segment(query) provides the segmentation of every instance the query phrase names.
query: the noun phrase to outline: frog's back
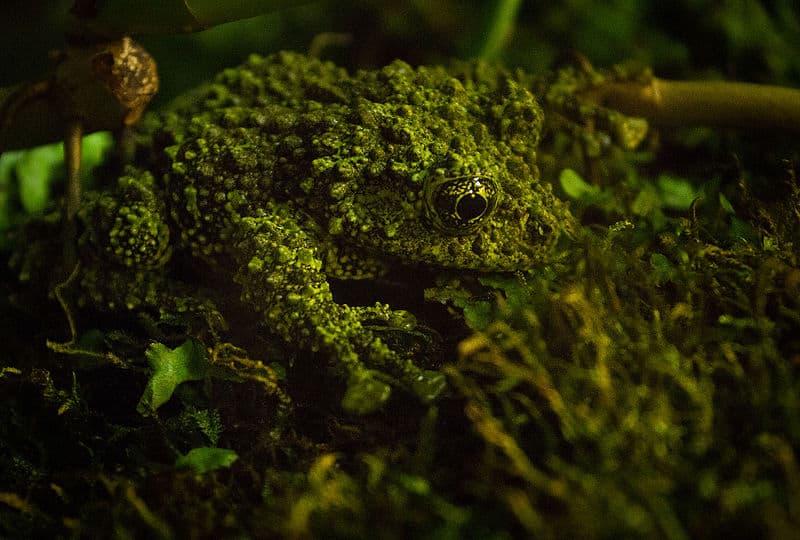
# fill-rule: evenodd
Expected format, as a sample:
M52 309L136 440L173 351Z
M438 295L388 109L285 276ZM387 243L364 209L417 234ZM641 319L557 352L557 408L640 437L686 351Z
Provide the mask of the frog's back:
M324 231L325 240L403 262L478 269L516 269L536 260L553 245L570 214L539 179L536 150L543 116L536 98L507 73L477 68L466 74L436 66L413 68L400 60L375 71L360 71L352 75L334 64L294 53L280 53L263 58L254 55L242 66L221 72L214 81L179 99L161 118L153 140L173 219L195 254L210 255L224 250L235 223L243 217L258 217L282 204L306 230Z
M268 121L263 111L278 106L294 109L302 108L309 102L327 102L344 100L340 82L349 77L346 70L334 64L293 52L284 51L265 57L253 54L242 65L224 70L217 74L212 82L201 86L175 99L166 110L153 119L149 130L162 139L159 144L163 146L182 141L193 132L192 125L199 122L212 123L227 127L244 124L248 121L262 124ZM233 114L238 109L250 112L250 118Z
M289 200L293 197L285 184L278 190L275 185L276 167L292 162L304 144L296 134L304 127L298 125L314 117L313 111L327 105L343 104L348 100L341 83L349 77L346 70L333 64L293 52L283 52L264 57L252 55L243 65L221 71L213 81L178 98L164 111L151 119L145 137L151 151L151 167L160 172L159 176L166 179L165 189L172 215L183 236L195 252L207 255L223 250L221 243L232 221L247 215L257 215L277 199Z

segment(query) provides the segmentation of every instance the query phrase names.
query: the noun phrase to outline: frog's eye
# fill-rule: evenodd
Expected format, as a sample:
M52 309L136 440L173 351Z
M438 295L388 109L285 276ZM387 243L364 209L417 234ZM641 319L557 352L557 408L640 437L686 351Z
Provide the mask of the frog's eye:
M500 193L494 181L486 177L472 176L455 177L437 180L428 186L425 199L428 215L436 226L447 234L456 235L464 234L471 231L493 212L497 204Z

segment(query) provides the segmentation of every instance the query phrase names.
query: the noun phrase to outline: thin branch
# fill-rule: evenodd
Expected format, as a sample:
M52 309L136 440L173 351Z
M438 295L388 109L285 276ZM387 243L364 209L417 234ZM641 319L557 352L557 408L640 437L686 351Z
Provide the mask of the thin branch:
M656 124L665 125L707 125L712 126L763 129L781 129L800 131L800 90L782 87L735 82L715 81L672 81L654 77L646 82L607 82L599 89L598 100L606 106L630 115L643 117Z
M63 243L65 263L68 267L77 264L77 254L76 250L77 238L77 225L76 220L81 198L80 169L82 154L82 146L83 126L80 119L74 118L68 122L64 143L64 157L66 172L64 207Z

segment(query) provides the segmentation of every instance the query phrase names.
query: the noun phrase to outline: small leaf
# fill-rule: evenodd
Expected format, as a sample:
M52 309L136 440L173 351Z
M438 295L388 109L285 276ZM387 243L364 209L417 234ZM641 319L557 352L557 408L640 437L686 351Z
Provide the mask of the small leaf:
M205 375L209 363L204 346L198 341L190 339L175 349L171 349L160 343L153 343L146 352L145 355L154 371L146 387L137 407L139 413L146 416L153 414L156 409L168 401L177 386L183 382L202 379Z
M672 265L667 257L660 253L653 253L650 257L650 265L653 271L652 275L655 285L659 286L667 282L674 280L676 272Z
M181 468L192 468L197 474L202 474L215 469L230 467L239 457L235 451L229 449L212 447L200 447L191 449L188 453L179 457L175 462L175 466Z
M665 207L678 210L688 210L697 196L695 190L689 181L683 178L662 174L657 179L656 183L661 196L662 205Z
M719 199L720 205L724 211L730 214L735 214L735 210L729 200L721 193L719 193Z
M468 326L474 330L483 330L492 322L494 309L492 303L486 300L479 299L471 302L463 307L464 316Z
M575 171L567 168L561 171L559 178L560 185L567 196L573 199L578 200L596 195L599 190L597 187L589 184Z
M42 212L52 200L51 187L55 182L63 181L65 174L63 151L63 141L28 149L6 152L0 155L0 232L9 228L22 216ZM104 161L106 155L113 145L113 138L109 132L97 132L83 138L82 143L80 175L82 184L89 184L93 179L94 169Z
M42 211L50 199L51 182L63 173L63 152L60 144L51 144L24 151L16 166L16 172L20 180L19 187L19 195L23 208L29 213L36 213Z
M645 185L636 197L631 206L632 212L637 215L643 217L653 216L660 208L660 202L658 193L656 189L650 185Z

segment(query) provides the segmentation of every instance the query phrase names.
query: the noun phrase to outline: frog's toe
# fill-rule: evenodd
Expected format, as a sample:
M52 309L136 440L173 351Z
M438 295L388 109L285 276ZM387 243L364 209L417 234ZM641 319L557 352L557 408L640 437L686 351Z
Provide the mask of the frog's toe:
M389 385L375 378L368 370L367 372L353 373L350 377L347 384L347 390L341 402L343 409L349 412L361 415L367 414L373 412L379 408L387 401L391 394L391 389Z
M420 372L412 383L412 390L422 402L429 403L433 401L441 395L447 385L445 376L440 372L432 370L425 370Z

